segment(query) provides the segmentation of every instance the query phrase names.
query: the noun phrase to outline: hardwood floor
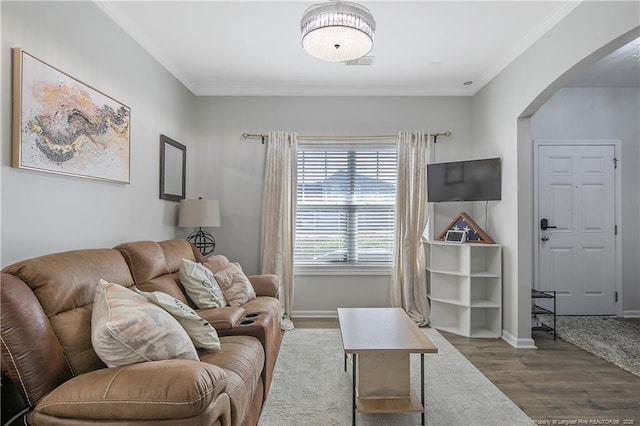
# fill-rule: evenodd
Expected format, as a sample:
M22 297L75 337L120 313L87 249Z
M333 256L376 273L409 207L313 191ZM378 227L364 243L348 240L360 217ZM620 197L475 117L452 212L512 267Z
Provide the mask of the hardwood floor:
M440 333L522 410L539 424L614 425L640 425L640 378L560 339L554 341L552 335L542 332L533 332L538 349L516 349L501 339L471 339L444 332ZM337 319L293 319L297 328L338 328Z

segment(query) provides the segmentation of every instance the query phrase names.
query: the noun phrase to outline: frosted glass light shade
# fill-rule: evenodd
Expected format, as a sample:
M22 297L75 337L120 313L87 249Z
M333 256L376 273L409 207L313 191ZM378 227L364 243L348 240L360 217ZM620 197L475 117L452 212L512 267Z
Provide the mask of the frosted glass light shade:
M178 227L220 227L220 213L218 200L192 199L184 199L180 201L179 218Z
M314 5L306 10L301 21L302 44L304 49L311 55L320 59L336 62L342 62L357 59L369 53L373 46L376 22L368 9L356 3L337 1L331 1Z

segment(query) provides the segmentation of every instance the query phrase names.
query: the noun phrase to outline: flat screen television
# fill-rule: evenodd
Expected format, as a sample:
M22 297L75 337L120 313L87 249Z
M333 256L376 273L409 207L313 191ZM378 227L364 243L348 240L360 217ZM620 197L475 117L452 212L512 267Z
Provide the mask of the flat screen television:
M501 200L501 165L500 158L485 159L427 164L428 202L434 202Z

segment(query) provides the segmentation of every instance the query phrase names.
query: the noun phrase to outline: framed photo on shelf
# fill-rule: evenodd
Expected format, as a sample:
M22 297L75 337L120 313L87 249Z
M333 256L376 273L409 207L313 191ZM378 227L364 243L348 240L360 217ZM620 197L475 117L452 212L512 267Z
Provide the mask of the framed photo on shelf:
M466 239L466 231L462 230L448 230L445 236L444 241L454 243L464 243Z

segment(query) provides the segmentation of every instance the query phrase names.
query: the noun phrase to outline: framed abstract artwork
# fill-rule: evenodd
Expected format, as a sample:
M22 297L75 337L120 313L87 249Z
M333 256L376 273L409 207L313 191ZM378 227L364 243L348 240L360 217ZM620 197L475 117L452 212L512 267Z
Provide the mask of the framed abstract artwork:
M80 177L123 183L130 183L130 108L105 94L81 82L18 48L13 48L13 135L12 166L20 168Z

